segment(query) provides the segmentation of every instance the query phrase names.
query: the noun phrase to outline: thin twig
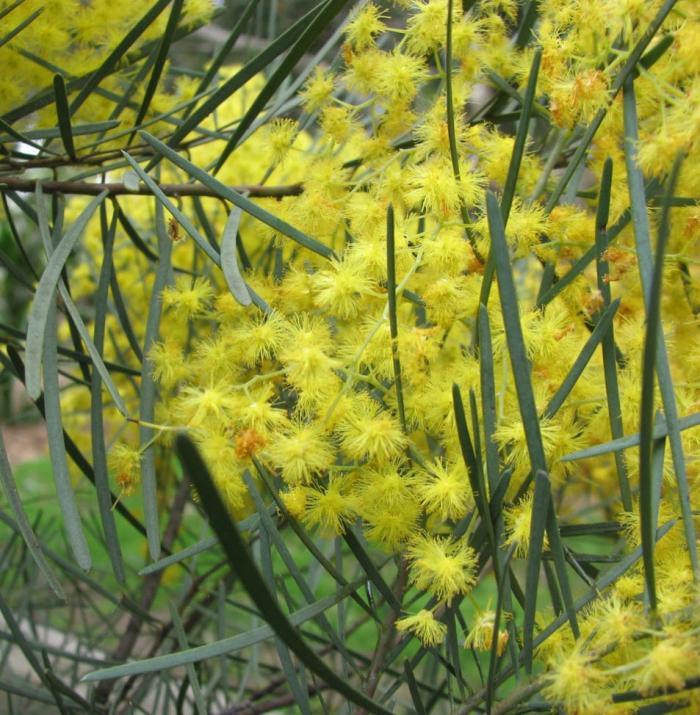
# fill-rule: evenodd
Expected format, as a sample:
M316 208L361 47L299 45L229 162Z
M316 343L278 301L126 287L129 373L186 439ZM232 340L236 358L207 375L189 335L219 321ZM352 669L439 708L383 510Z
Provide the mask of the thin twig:
M134 195L151 196L152 192L148 187L141 185L133 190L129 188L123 183L99 183L75 181L41 181L44 194L97 195L106 190L111 196L124 195ZM271 197L275 198L300 195L303 191L303 187L301 183L276 186L250 185L232 186L233 190L239 193L244 193L251 197ZM204 197L216 197L220 195L203 184L160 184L160 188L165 195L177 197L193 196ZM35 192L37 181L8 176L0 178L0 191Z

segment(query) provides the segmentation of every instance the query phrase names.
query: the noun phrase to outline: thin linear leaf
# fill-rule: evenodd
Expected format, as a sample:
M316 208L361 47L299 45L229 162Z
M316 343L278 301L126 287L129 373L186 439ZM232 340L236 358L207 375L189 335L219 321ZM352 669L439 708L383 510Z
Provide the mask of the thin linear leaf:
M153 97L158 86L177 27L181 14L184 0L173 0L172 6L166 27L161 37L156 55L155 60L149 81L144 93L143 99L136 118L133 123L134 128L139 126L146 115Z
M40 543L30 524L21 502L13 476L12 471L7 455L2 434L0 432L0 482L4 494L9 504L23 538L32 557L40 570L44 574L51 589L61 600L66 601L66 596L60 582L42 554Z
M488 502L488 496L482 470L479 467L470 436L460 390L458 384L453 384L452 389L453 404L456 427L462 455L476 506L487 536L495 569L498 569L498 547L496 540Z
M663 206L653 272L648 297L647 323L642 362L642 380L640 410L639 491L640 530L646 590L652 615L656 616L657 602L654 555L656 522L653 457L655 443L653 439L655 362L658 352L659 337L661 330L661 299L663 280L664 261L669 232L669 202ZM667 185L667 197L671 198L683 158L680 154L675 161Z
M201 687L193 663L187 663L185 667L188 679L192 687L196 711L200 715L207 715L207 709L204 700ZM170 614L179 647L182 649L187 650L189 646L181 618L175 605L170 601L169 606Z
M195 242L203 251L216 265L220 265L220 259L219 255L199 232L183 212L178 209L163 192L157 184L126 151L122 151L122 154L136 173L151 191L158 201L163 204L178 222L187 232L192 237Z
M232 77L227 80L197 109L191 114L173 134L168 142L168 146L173 147L177 146L191 131L197 127L234 93L260 72L266 69L274 59L290 47L304 27L307 27L312 18L320 12L320 6L313 8L308 12L257 55Z
M625 134L624 147L631 207L640 277L648 320L654 273L647 206L645 200L643 178L637 159L637 148L639 140L636 102L633 81L629 80L625 85L623 93L623 121ZM680 435L678 411L665 339L661 333L657 342L656 369L668 432L672 459L683 520L684 532L695 582L700 581L700 564L698 560L697 539L689 491L684 451ZM659 241L663 232L668 230L668 213L672 191L666 193L662 214L667 218L660 224Z
M141 423L153 423L155 415L156 385L153 375L153 366L148 357L151 347L158 337L162 310L162 291L166 287L171 265L172 243L166 230L162 204L156 199L156 229L159 247L159 260L151 293L144 340L143 355L147 358L143 361L142 369L139 419ZM140 424L139 429L140 449L144 450L142 454L141 467L141 479L144 510L144 519L150 556L152 560L158 559L161 551L155 464L155 447L152 443L153 429Z
M326 258L336 258L334 251L321 243L307 236L302 232L261 208L254 203L183 158L168 146L146 132L140 132L144 139L149 144L160 154L185 171L194 179L213 190L221 197L229 201L247 213L269 226L275 231L290 238L306 248Z
M550 495L549 480L546 473L538 469L535 474L535 483L530 528L528 553L526 569L525 604L523 627L523 646L522 655L525 669L528 673L532 672L534 642L533 642L537 597L540 579L540 566L542 555L547 516L550 506Z
M395 238L394 207L389 205L387 213L386 253L387 261L387 288L388 310L395 391L396 391L398 416L402 431L407 435L407 429L403 393L400 357L398 343L398 328L396 294Z
M26 348L26 386L28 394L36 400L41 393L41 357L43 348L45 328L49 309L53 302L53 295L58 283L62 269L72 250L96 208L107 197L107 192L102 192L91 201L63 237L52 254L40 279L29 314L27 331Z
M158 0L141 18L134 26L121 40L104 61L100 67L88 75L87 80L77 96L70 105L70 112L72 116L84 103L105 77L115 71L118 65L129 49L143 34L146 30L157 18L169 3L171 0Z
M552 417L556 414L579 379L617 313L621 301L619 298L608 305L600 315L592 332L560 386L550 400L543 412L543 417L547 418Z
M35 21L44 10L45 8L41 7L36 10L24 20L21 22L10 31L0 38L0 47L9 42L24 30L28 26Z
M270 625L265 625L228 638L204 645L191 648L183 651L104 668L88 673L82 678L82 682L91 682L108 679L140 675L153 672L157 672L230 654L269 639L276 633ZM337 591L332 595L319 600L290 614L289 621L292 625L298 627L334 606L363 584L365 578L360 578Z
M498 447L493 437L496 429L496 411L495 378L493 359L493 351L488 311L484 305L480 303L479 310L478 323L480 354L479 364L480 370L481 396L483 424L485 445L486 469L491 496L496 488L499 478L499 466Z
M500 209L504 235L516 189L517 181L528 137L530 121L532 116L538 76L541 59L541 50L539 47L534 54L530 70L527 88L522 103L522 108L501 201ZM491 240L491 246L486 263L480 291L479 301L480 305L487 306L496 267L492 235ZM479 336L478 325L474 335L475 344Z
M221 254L220 258L221 266L227 284L230 291L239 304L246 306L251 305L251 297L247 286L240 272L238 264L236 244L242 209L235 207L230 213L225 226L221 242Z
M202 78L195 94L199 94L208 88L221 67L227 59L229 54L242 32L247 22L256 8L260 0L249 0L248 4L238 16L234 25L231 29L228 36L209 65L206 72ZM190 115L190 110L185 113Z
M102 380L98 370L92 370L90 417L92 461L95 475L95 486L99 511L106 547L114 575L118 583L124 583L125 577L119 535L117 531L110 492L105 443L105 432L102 393ZM113 211L111 224L107 227L106 208L101 204L101 224L103 240L103 260L94 297L95 308L93 341L96 349L100 355L104 350L105 323L107 311L107 298L111 276L113 272L112 259L117 220L117 214Z
M45 324L45 335L42 348L42 360L44 372L44 399L46 424L50 458L57 497L60 505L64 528L73 554L80 567L86 571L91 568L92 562L69 473L66 455L64 447L56 346L56 306L53 300L48 307Z
M76 157L68 102L65 84L63 78L60 74L55 74L53 80L53 85L58 126L63 144L68 156L72 159Z
M510 259L501 212L495 195L489 191L486 196L488 222L495 268L498 279L500 299L511 365L514 377L521 419L523 423L532 472L546 471L546 460L539 427L539 418L535 403L530 376L530 363L527 356L519 315L518 301L510 263Z
M596 228L595 241L597 253L597 285L606 309L611 303L611 292L608 280L608 264L604 257L608 242L606 233L609 214L613 168L612 161L609 157L604 164L600 185L596 218ZM614 335L614 327L611 321L607 331L603 334L602 341L603 363L609 424L613 440L623 436L623 427L622 410L617 375L617 353ZM621 501L625 511L632 511L632 497L624 457L619 451L614 454L620 490Z
M28 135L28 133L22 133L18 131L4 120L0 119L0 129L4 130L8 134L0 136L0 144L11 142L13 139L26 144L30 146L36 150L38 154L45 152L55 156L59 156L59 153L51 150L44 146L33 141Z
M90 361L95 370L100 376L112 398L116 407L124 417L128 417L128 412L119 392L116 387L102 358L101 351L97 349L71 296L66 287L63 278L59 278L57 288L68 314L76 348L80 347L82 341L86 346ZM46 207L40 183L38 183L36 192L37 202L37 213L40 233L49 261L53 252L52 243L49 235L48 218L46 214ZM79 364L85 368L83 372L86 382L90 383L92 379L85 362ZM53 229L58 230L60 226L56 224Z
M247 130L262 111L278 89L289 76L293 69L312 44L350 0L328 0L323 5L320 11L305 26L286 56L272 74L239 123L222 152L214 168L214 174L218 173Z

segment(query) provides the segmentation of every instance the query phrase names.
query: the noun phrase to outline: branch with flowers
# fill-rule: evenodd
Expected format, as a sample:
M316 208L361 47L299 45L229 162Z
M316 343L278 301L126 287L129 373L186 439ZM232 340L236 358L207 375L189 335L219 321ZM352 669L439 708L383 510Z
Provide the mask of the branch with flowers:
M18 394L46 425L52 524L37 513L31 484L0 447L0 526L6 533L0 593L9 668L0 688L15 708L29 699L73 712L212 712L508 713L553 710L569 714L699 711L700 646L698 530L700 433L699 214L700 95L697 64L700 12L693 0L618 3L612 0L417 0L392 2L329 0L280 14L264 0L250 0L225 28L211 0L158 0L73 6L25 1L0 3L3 113L0 117L0 292L5 418L16 417ZM187 56L187 36L217 21L221 45L206 57ZM62 645L44 643L41 629L22 630L31 619L65 635Z

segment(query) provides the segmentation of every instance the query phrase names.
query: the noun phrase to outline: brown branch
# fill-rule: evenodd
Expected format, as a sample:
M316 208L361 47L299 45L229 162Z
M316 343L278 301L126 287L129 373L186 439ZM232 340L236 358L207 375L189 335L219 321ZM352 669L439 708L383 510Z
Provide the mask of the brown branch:
M99 183L75 181L41 181L44 194L97 195L106 190L111 196L124 195L134 195L149 196L153 195L149 188L141 185L135 190L130 190L124 183ZM250 185L233 186L229 188L239 193L258 198L267 197L276 198L299 195L304 191L301 183L276 186ZM165 195L176 197L194 196L205 197L221 197L218 193L202 184L160 184L159 187ZM0 191L35 192L37 181L12 177L1 177L0 182Z

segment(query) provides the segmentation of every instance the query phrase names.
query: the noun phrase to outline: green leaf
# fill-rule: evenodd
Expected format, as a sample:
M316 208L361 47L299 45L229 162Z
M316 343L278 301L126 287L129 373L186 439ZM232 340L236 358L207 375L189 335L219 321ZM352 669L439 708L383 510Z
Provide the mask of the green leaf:
M535 403L530 376L530 365L527 355L519 315L518 301L510 263L510 259L501 212L495 195L489 191L486 196L487 212L495 269L497 273L502 312L511 365L513 371L521 418L524 428L532 472L546 471L546 460L539 427L539 418Z
M480 354L479 366L480 370L482 413L485 445L486 467L491 496L493 494L499 479L499 466L498 447L493 437L495 432L497 419L496 410L495 376L493 358L493 351L488 311L484 305L480 303L479 310L478 323Z
M596 221L596 230L595 241L597 253L597 284L606 309L611 303L611 292L608 280L608 264L604 257L608 242L606 235L610 204L612 177L612 161L609 157L604 164L599 193ZM604 374L609 421L612 437L616 439L623 436L622 410L617 377L617 351L614 336L614 327L611 321L607 331L603 334L602 343ZM619 483L621 500L624 510L628 512L632 510L632 499L625 461L621 453L615 452L615 460Z
M126 151L122 151L122 154L135 172L151 191L157 200L165 207L192 238L202 251L218 266L220 262L219 254L215 251L207 240L202 236L198 230L185 214L176 207L164 193L157 184Z
M53 79L53 83L55 98L55 102L58 124L63 144L66 151L70 158L75 159L75 150L68 102L64 80L61 75L56 74Z
M670 208L668 200L663 208L648 302L647 324L642 361L642 383L640 409L639 490L640 529L646 589L652 614L656 615L657 603L654 556L656 523L653 456L655 442L653 438L654 412L655 363L658 351L659 336L661 331L661 299L663 280L664 261L669 232L669 216ZM667 198L673 197L673 191L680 169L683 156L679 155L676 159L667 183Z
M246 306L251 305L251 297L247 286L240 272L238 264L236 247L238 231L242 212L241 208L234 208L230 213L224 230L221 242L221 255L220 260L225 279L230 291L239 304Z
M192 177L244 211L267 225L275 231L290 238L309 250L327 258L337 258L331 248L313 239L265 210L183 158L168 146L146 132L140 132L144 139L149 144L160 154L185 171Z
M156 229L159 247L159 260L151 293L146 325L143 350L144 360L142 366L139 418L140 422L153 423L155 416L156 386L153 374L153 366L148 357L151 347L158 337L162 310L162 291L166 287L171 266L172 244L166 229L162 203L156 200ZM155 461L155 447L152 443L153 429L142 424L139 428L140 449L144 450L142 454L141 469L141 477L144 511L144 517L150 558L155 561L160 555L160 532L158 512Z
M627 175L641 284L647 310L647 321L650 325L650 307L654 272L649 225L642 173L637 162L637 149L639 138L636 101L633 81L629 80L625 85L623 95L623 119L625 135L624 145ZM686 464L680 433L678 411L665 338L660 334L657 341L656 370L667 425L672 458L682 515L685 537L695 582L700 581L700 567L697 550L697 539L687 477ZM661 236L668 228L668 218L672 193L667 190L663 205L658 241L666 240Z
M107 192L103 191L90 202L57 245L48 262L39 282L30 311L28 321L26 347L26 389L32 399L37 399L41 393L41 360L47 316L54 299L54 295L63 267L71 252L96 208L107 197Z
M114 575L118 583L122 584L125 580L124 570L119 536L114 517L110 492L105 443L105 431L102 392L102 380L98 371L92 370L90 415L92 460L95 476L95 486L99 511L108 554ZM97 351L101 354L104 350L105 323L107 312L107 301L110 279L113 272L112 259L117 220L117 213L113 211L111 224L107 227L106 208L101 204L101 224L103 240L103 261L94 298L95 308L93 340Z
M227 80L197 109L190 116L174 133L168 142L168 146L174 147L194 129L215 112L217 108L239 89L260 72L268 68L272 61L287 49L298 37L303 28L307 27L311 19L319 13L321 7L317 6L313 8L303 16L275 40L267 45L264 49L232 77Z
M12 473L5 447L2 433L0 433L0 485L14 515L21 534L33 559L46 578L48 583L52 590L61 600L66 601L66 596L60 582L42 554L40 543L30 524L21 502Z
M214 175L220 170L245 133L281 85L287 79L298 62L321 33L325 31L330 23L350 0L328 0L323 5L320 11L307 23L284 59L274 71L239 123L222 152L214 169Z
M158 0L139 20L133 27L121 40L103 62L101 66L89 75L86 82L77 96L70 105L71 116L80 108L105 77L116 71L119 63L126 54L131 46L141 37L146 30L157 18L170 2L170 0Z
M536 470L535 475L535 482L529 538L529 545L526 569L525 604L523 627L523 648L522 655L527 673L532 673L534 628L540 577L540 565L542 556L547 515L550 508L550 491L548 475L543 470Z
M11 41L15 37L19 34L28 26L38 18L40 14L44 11L45 7L40 7L11 30L1 37L0 38L0 47Z
M133 123L134 128L139 126L146 115L148 111L150 104L158 86L168 55L169 50L174 37L177 26L181 16L184 0L173 0L172 6L166 27L161 37L152 71L137 116Z
M545 418L553 417L558 411L578 381L606 332L609 328L620 304L620 298L609 304L600 315L592 332L573 364L562 383L550 400L542 413Z
M56 491L63 519L63 523L74 557L81 568L87 571L91 568L92 562L89 550L69 473L63 437L56 345L56 307L53 300L48 307L44 324L45 334L42 348L42 358L44 373L44 402L49 451Z
M388 310L394 380L397 399L397 407L400 424L404 433L407 434L407 429L403 394L400 359L398 343L398 328L396 294L395 238L394 208L390 204L387 211L387 238L386 242L387 268L387 288Z
M635 434L571 453L560 458L560 461L574 461L598 456L638 446L640 443L640 437L639 432ZM677 426L679 432L693 427L700 426L700 412L697 412L684 418L678 419ZM665 420L663 424L655 425L653 431L653 439L656 440L664 437L669 434L669 427Z
M198 715L207 715L207 710L196 671L192 663L186 663L185 668L190 685L191 684L195 702L196 711ZM186 633L176 606L170 601L169 606L170 615L178 642L178 646L186 651L189 646L187 639Z

